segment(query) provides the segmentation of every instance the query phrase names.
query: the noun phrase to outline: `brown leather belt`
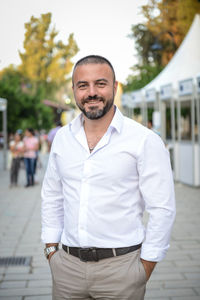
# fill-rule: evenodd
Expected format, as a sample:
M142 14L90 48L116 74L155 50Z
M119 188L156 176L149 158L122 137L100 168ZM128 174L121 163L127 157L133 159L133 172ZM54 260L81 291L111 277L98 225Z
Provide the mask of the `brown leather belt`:
M69 254L79 258L80 260L85 262L90 261L98 261L102 259L123 255L134 251L140 248L141 248L142 243L137 245L128 247L118 248L94 248L96 247L87 248L69 247L65 245L62 245L63 250Z

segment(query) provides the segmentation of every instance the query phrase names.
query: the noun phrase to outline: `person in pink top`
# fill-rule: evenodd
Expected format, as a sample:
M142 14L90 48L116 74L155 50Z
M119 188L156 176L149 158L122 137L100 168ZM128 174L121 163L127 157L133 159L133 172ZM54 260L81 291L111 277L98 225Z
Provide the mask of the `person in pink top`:
M18 176L20 168L20 163L22 156L23 158L24 144L21 138L21 133L20 135L17 131L14 136L14 139L9 143L9 147L12 157L11 167L10 172L10 187L17 186L18 182Z
M26 169L27 183L25 187L33 186L34 184L35 163L37 156L37 152L39 148L39 142L37 138L36 138L34 134L34 130L32 128L28 128L25 132L24 143L24 161Z

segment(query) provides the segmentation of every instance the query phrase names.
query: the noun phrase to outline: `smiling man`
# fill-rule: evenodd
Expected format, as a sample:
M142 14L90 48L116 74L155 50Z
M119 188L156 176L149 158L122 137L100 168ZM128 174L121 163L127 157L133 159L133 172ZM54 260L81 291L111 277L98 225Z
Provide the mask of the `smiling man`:
M102 117L112 109L113 114L113 108L114 98L116 91L117 87L117 83L115 80L114 70L112 73L111 65L107 64L87 64L87 68L85 67L86 65L84 64L85 60L84 60L75 68L78 68L78 72L74 72L73 77L73 87L76 101L77 105L87 118L93 120L98 119Z
M53 299L85 299L117 299L140 300L144 299L146 283L149 279L156 263L163 259L169 246L170 235L175 215L175 205L173 181L168 152L159 136L152 131L134 121L124 117L114 104L114 99L117 89L117 83L114 70L110 62L102 56L90 55L79 60L74 67L72 81L75 100L82 113L68 125L59 130L53 142L47 169L42 188L42 240L46 244L45 253L50 265L53 281ZM142 218L145 208L149 215L149 219L146 230L143 225ZM58 249L59 242L63 245Z

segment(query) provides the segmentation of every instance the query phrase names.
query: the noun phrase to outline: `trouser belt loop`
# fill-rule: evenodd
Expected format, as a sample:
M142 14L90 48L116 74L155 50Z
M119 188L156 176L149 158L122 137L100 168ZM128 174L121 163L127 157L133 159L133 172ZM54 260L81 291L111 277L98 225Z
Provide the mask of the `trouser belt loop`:
M69 246L67 246L67 253L70 254L69 250Z
M94 261L99 261L97 250L97 249L94 248L90 251L92 251L92 255L94 259Z
M115 248L112 248L113 256L117 256L116 253L116 252Z

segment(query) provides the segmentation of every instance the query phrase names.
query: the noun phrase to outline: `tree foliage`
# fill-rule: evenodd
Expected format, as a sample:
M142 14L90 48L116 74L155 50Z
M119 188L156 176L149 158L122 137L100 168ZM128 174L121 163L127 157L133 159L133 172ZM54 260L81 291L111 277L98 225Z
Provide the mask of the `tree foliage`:
M44 95L44 90L38 88L35 94L24 93L22 86L22 77L20 72L13 67L9 67L4 71L0 81L0 94L2 98L6 98L8 102L7 110L8 124L8 132L14 132L20 128L24 130L28 127L32 127L36 129L49 128L52 126L53 118L52 112L50 108L42 104L41 100Z
M149 0L147 5L141 7L141 13L146 18L144 24L139 24L132 26L129 37L135 40L135 42L139 64L131 69L134 71L138 70L139 74L130 75L127 79L127 86L123 87L126 90L141 88L154 78L163 69L173 56L175 52L180 45L190 27L196 13L200 13L200 2L196 0Z
M38 18L32 16L29 22L25 24L24 52L19 52L21 60L21 64L16 67L11 66L5 69L0 72L0 97L8 99L8 128L9 132L13 132L18 128L34 127L36 129L44 128L49 129L53 124L53 111L42 103L43 99L57 100L58 91L67 85L73 64L71 60L79 50L76 42L72 34L70 34L66 44L56 38L58 33L51 23L51 14L47 13Z
M147 48L150 53L149 58L155 63L160 63L163 67L168 63L183 40L189 29L196 13L200 13L200 2L196 0L149 0L148 5L142 6L142 13L146 19L145 27L148 32L150 39L142 40L137 37L139 33L133 25L132 30L132 37L136 37L136 42L137 46L143 48ZM152 50L152 43L156 42L161 45L161 49L157 51ZM145 64L146 57L145 54L142 58ZM153 51L157 53L152 55Z
M140 65L136 65L134 68L135 74L137 70L137 74L133 75L129 75L129 76L127 79L127 84L123 87L124 92L129 92L143 88L145 86L159 74L163 68L161 67L163 66L156 65L158 66L153 66L149 64L141 66Z
M69 43L65 44L61 41L55 41L58 34L54 27L51 27L51 13L42 14L40 18L36 18L32 16L30 22L25 24L26 31L25 36L24 45L25 53L19 52L22 63L19 67L19 69L23 74L27 78L32 81L39 82L55 83L59 85L66 82L66 77L71 72L73 64L72 65L71 59L78 51L78 47L74 39L73 34L69 34L68 42Z

